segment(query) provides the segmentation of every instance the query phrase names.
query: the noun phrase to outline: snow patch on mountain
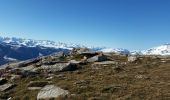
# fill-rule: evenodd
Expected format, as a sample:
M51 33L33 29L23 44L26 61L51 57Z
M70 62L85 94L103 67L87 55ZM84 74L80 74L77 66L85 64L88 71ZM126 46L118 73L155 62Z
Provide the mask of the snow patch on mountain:
M10 45L12 49L17 49L24 46L27 47L41 47L41 49L52 48L57 49L61 49L59 48L63 49L72 50L74 48L88 48L94 51L100 51L108 53L108 52L112 52L124 54L139 55L170 55L170 43L169 43L156 47L146 50L142 50L130 51L126 49L121 48L113 49L115 48L98 47L90 46L90 47L78 44L72 43L67 43L57 42L46 40L40 40L26 39L18 38L12 37L14 38L4 37L0 37L0 41L3 46L3 43L5 43L5 45Z
M3 57L3 58L8 61L17 61L17 59L6 56Z
M129 50L121 48L114 49L112 48L105 48L100 50L100 51L107 53L111 52L123 54L130 54Z
M46 40L38 40L26 39L11 37L13 38L5 37L0 37L0 42L2 42L8 44L12 46L18 47L25 46L30 47L34 47L38 46L50 48L55 48L59 49L57 48L69 49L83 47L84 47L86 46L72 43L65 44L67 43L57 42Z
M142 51L142 54L145 55L170 55L170 43L169 43L156 47L146 50Z

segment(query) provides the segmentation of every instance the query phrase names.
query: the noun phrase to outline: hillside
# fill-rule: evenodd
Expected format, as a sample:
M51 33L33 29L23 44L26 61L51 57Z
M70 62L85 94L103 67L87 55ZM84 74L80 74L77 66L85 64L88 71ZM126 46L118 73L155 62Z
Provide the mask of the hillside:
M10 98L13 100L25 100L46 99L69 100L166 100L170 99L169 81L170 69L170 57L156 56L140 56L134 57L132 56L128 57L124 55L119 55L112 53L91 52L87 49L73 49L68 56L62 52L49 55L30 60L14 63L8 64L1 66L0 94L0 98L6 100L4 99Z

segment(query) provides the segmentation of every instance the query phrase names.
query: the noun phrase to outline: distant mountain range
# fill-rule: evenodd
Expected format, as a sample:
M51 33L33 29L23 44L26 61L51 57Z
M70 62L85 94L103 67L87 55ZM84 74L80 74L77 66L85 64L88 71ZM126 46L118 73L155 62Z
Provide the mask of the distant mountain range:
M135 51L130 51L126 49L103 49L100 51L107 52L115 52L127 54L134 55L162 55L163 56L170 55L170 43L166 43L168 44L163 44L163 45L152 48L145 50L143 50L139 51L141 50Z
M110 52L114 52L122 54L126 54L137 55L135 54L142 55L170 55L170 44L166 44L153 48L147 50L139 51L130 51L126 49L120 48L116 49L103 47L89 47L82 45L71 43L66 44L66 43L57 42L46 40L40 40L26 39L18 38L12 37L14 38L4 37L0 37L0 65L13 61L21 60L25 60L35 58L39 56L43 56L48 55L55 52L63 51L68 53L72 48L84 48L86 47L94 51Z
M169 43L156 47L146 50L143 50L142 53L144 55L170 55L170 43Z

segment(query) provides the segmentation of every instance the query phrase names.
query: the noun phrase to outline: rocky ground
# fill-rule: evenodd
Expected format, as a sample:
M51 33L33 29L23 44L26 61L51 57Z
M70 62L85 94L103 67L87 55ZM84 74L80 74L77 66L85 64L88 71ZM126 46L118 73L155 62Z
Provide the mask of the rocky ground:
M25 61L14 63L4 65L0 67L0 100L63 100L170 100L170 57L152 56L130 56L111 53L106 54L99 52L92 52L87 49L81 49L73 49L69 55L65 55L63 52L55 53L51 55Z

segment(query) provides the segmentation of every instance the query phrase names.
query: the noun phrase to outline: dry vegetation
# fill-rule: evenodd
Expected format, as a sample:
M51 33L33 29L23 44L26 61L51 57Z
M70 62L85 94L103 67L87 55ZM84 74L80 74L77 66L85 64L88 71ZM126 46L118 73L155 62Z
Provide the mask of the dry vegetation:
M166 59L166 62L162 62L160 58L154 57L141 57L137 61L129 63L127 61L127 56L114 55L112 54L109 58L109 60L113 60L117 62L116 64L112 64L106 65L99 64L89 63L85 65L80 65L82 68L75 71L63 72L57 72L50 75L54 78L48 79L48 75L42 74L32 77L27 77L14 81L14 83L18 83L16 87L6 92L2 92L0 96L5 98L5 96L10 97L14 100L36 100L37 95L38 91L32 91L27 89L27 86L30 81L42 80L45 81L51 81L52 84L55 84L63 89L67 90L71 93L67 96L58 98L60 100L170 100L170 61ZM82 58L77 56L70 58L65 58L65 60L70 59L76 58L76 60Z

